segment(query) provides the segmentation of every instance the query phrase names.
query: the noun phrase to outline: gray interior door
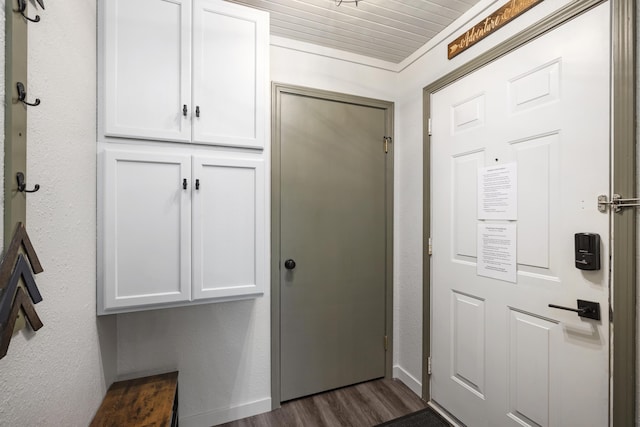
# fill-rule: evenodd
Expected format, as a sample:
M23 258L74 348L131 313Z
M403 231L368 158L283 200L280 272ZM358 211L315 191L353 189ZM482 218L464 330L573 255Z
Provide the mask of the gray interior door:
M383 142L385 131L385 109L294 94L283 94L281 105L281 249L280 253L281 337L281 397L282 401L385 376L385 324L386 220L385 181L385 152Z

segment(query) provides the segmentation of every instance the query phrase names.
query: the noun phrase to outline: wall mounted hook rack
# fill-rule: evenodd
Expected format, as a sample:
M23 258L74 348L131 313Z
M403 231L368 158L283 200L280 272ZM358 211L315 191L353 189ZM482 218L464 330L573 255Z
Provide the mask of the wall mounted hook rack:
M35 184L34 189L32 190L27 190L26 187L25 178L23 173L21 172L17 172L16 175L17 182L18 186L18 190L19 192L32 193L37 192L40 188L39 184Z
M26 99L27 94L23 83L21 82L17 82L16 87L17 87L18 95L18 100L24 104L28 106L36 106L40 105L41 102L39 98L36 98L34 103L27 102Z

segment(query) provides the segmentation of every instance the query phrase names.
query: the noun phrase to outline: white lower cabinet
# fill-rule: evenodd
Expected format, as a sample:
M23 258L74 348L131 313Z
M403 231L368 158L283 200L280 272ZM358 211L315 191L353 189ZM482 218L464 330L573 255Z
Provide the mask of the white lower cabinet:
M192 212L193 224L193 242L192 283L193 299L224 298L263 292L262 273L264 269L264 237L265 197L263 160L231 159L224 159L209 157L193 157L193 174L196 188L193 194Z
M170 154L107 149L101 153L102 189L100 212L100 265L98 289L98 315L245 298L264 293L265 273L265 190L264 161L258 158L236 158L213 155Z

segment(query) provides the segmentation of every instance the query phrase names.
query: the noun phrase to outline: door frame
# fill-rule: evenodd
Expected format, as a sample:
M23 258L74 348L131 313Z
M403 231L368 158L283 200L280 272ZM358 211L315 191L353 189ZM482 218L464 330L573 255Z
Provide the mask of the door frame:
M281 164L280 160L281 150L281 130L280 126L281 114L280 108L282 94L290 94L383 109L385 113L385 126L388 132L386 136L394 137L394 103L392 102L305 87L272 82L271 113L271 257L270 265L271 269L271 393L272 409L278 409L281 403L280 309L280 238ZM385 332L388 344L385 353L385 378L392 378L393 344L393 251L394 171L393 142L389 146L385 163L386 209L386 238L385 307ZM381 150L383 147L383 134L380 138Z
M636 403L636 230L634 209L624 209L621 213L611 214L613 228L616 232L611 251L615 254L612 266L610 289L613 310L612 323L616 325L610 344L611 357L610 388L610 425L631 425L635 423ZM636 106L635 57L636 17L634 0L609 0L611 9L611 133L610 146L612 162L611 194L616 193L626 197L636 197L636 137L635 116ZM608 0L575 0L504 42L492 48L427 86L423 90L423 110L425 119L423 125L423 247L427 248L431 226L430 209L431 172L430 167L430 140L427 117L430 117L430 95L481 67L502 57L532 40L556 28L603 3ZM430 401L428 361L431 351L430 345L431 287L430 256L426 251L423 255L423 355L422 396L425 401Z

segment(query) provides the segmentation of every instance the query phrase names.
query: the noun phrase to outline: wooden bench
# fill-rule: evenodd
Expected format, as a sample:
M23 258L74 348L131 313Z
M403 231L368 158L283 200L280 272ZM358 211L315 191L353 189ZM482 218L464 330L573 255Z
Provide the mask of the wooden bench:
M178 371L164 374L116 382L111 385L89 427L159 426L164 427L178 427Z

